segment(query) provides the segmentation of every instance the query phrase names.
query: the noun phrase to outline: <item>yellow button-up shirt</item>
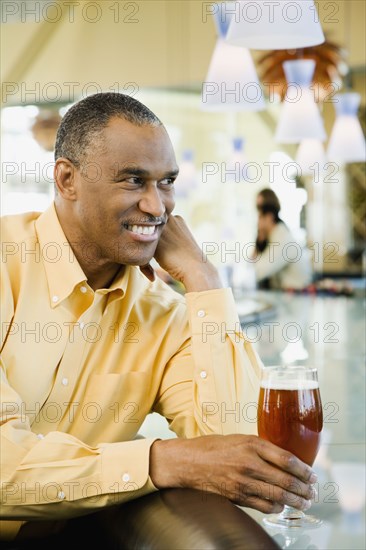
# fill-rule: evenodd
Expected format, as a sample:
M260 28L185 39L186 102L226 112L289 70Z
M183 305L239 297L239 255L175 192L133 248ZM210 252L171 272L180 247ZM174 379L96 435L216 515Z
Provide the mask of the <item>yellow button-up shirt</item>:
M180 437L193 437L205 434L256 433L255 415L247 408L257 401L259 364L251 345L243 340L233 298L229 289L187 293L184 297L175 292L159 279L151 282L134 266L124 267L109 288L92 290L60 226L53 204L46 212L4 217L2 221L1 368L1 519L1 537L5 538L15 534L23 521L65 519L143 495L156 489L149 477L149 450L154 439L134 439L147 414L154 411L166 417L172 430Z

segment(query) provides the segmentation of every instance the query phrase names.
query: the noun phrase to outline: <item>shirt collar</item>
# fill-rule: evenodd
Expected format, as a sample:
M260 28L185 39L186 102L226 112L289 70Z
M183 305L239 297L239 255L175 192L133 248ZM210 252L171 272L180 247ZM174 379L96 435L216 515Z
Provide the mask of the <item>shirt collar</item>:
M87 284L87 278L74 254L72 249L63 231L57 216L54 203L35 221L35 227L40 247L40 255L44 264L48 285L50 304L52 308L56 307L73 292L76 286L82 283ZM125 294L130 271L128 266L124 266L126 267L118 273L110 288L106 289L102 289L98 292L106 294L111 292L115 292L116 298L121 297Z

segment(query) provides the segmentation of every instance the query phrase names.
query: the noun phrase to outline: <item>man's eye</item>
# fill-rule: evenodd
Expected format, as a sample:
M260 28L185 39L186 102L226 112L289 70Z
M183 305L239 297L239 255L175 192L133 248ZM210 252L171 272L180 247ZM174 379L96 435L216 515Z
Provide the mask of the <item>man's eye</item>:
M142 183L142 180L140 178L136 177L129 177L131 178L126 178L122 181L124 181L131 184L138 185Z
M167 178L163 180L161 180L160 184L164 186L172 186L174 183L175 179L173 178Z

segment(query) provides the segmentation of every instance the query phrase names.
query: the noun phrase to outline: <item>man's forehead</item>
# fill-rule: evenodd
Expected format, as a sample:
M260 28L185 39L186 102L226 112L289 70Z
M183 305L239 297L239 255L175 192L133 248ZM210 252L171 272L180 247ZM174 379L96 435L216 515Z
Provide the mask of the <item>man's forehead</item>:
M170 142L169 137L163 125L155 125L147 123L145 124L135 124L121 117L112 117L108 122L104 130L105 137L117 137L121 136L131 137L135 136L141 138L145 136L147 138L151 137L165 139Z
M126 120L115 117L109 121L107 125L102 132L101 135L105 148L112 153L131 153L136 154L141 153L145 154L149 151L153 154L162 154L174 157L174 151L169 137L163 125L155 126L148 124L140 125L136 125Z
M116 172L135 172L139 169L148 172L156 170L163 173L171 173L178 172L178 167L176 161L174 151L170 139L163 125L155 126L146 124L146 125L139 126L120 118L115 117L111 119L100 135L101 139L94 149L95 156L100 158L100 162L115 176Z

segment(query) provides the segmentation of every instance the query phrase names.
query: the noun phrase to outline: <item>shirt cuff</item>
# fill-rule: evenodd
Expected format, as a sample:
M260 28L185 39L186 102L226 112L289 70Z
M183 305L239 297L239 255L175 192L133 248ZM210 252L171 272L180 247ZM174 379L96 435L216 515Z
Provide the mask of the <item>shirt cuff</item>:
M149 476L149 467L150 447L158 438L152 439L143 439L103 445L101 460L101 470L102 493L121 493L131 491L135 491L144 488L149 492L157 489L152 482Z
M240 324L233 295L230 288L224 288L222 289L216 289L207 291L187 293L185 296L188 308L188 312L192 335L212 334L220 332L224 328L224 332L236 330L240 332Z

